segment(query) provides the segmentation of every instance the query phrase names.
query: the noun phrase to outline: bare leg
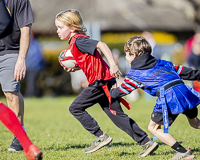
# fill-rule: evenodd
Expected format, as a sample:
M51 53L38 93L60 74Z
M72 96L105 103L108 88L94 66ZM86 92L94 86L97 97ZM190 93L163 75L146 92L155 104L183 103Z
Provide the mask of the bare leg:
M197 117L192 119L191 119L187 117L189 123L191 127L195 128L196 129L200 129L200 121Z
M164 134L163 129L161 129L161 125L156 123L151 120L150 119L149 127L148 125L148 130L161 141L171 147L177 142L174 138L175 137L172 137L169 133L165 133Z
M23 125L24 109L24 102L23 97L20 92L4 92L4 93L6 97L8 107L14 112L19 121L20 121L21 125Z

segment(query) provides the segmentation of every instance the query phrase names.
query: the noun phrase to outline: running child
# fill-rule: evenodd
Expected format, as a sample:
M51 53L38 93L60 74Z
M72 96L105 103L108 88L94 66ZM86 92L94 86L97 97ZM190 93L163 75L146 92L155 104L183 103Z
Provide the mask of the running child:
M161 141L169 146L176 151L175 156L171 159L191 159L195 157L190 150L190 148L187 150L168 133L169 126L173 123L180 113L184 114L187 118L191 126L196 129L200 129L200 120L197 118L198 112L197 106L200 102L200 94L185 84L181 79L190 80L200 80L200 71L189 68L182 66L174 66L171 62L163 60L157 59L151 55L151 46L143 37L139 36L132 37L125 43L124 50L126 54L126 59L129 63L131 67L124 80L122 84L118 87L110 91L111 97L116 98L124 96L131 93L134 89L140 88L151 95L158 97L152 113L150 122L147 129ZM163 124L164 130L160 128Z
M61 12L56 15L55 24L57 28L57 33L61 40L69 40L70 49L75 60L86 76L89 83L89 86L84 89L76 98L72 103L69 108L70 113L81 123L84 128L92 134L95 135L95 139L91 146L86 149L84 153L90 153L95 151L105 146L111 142L112 138L102 131L96 120L85 110L97 103L101 106L102 109L117 127L126 132L134 140L142 145L143 150L139 156L144 157L153 152L158 147L157 143L149 139L146 133L141 129L139 127L134 120L128 117L123 111L121 107L118 99L111 99L109 91L110 89L116 82L115 78L119 77L121 73L118 68L114 60L111 52L107 45L103 42L91 39L86 35L86 29L83 25L83 20L81 14L78 10L74 9L70 9ZM110 66L109 67L100 54L97 49L100 49L107 59ZM70 68L63 68L69 72L74 71L74 69Z

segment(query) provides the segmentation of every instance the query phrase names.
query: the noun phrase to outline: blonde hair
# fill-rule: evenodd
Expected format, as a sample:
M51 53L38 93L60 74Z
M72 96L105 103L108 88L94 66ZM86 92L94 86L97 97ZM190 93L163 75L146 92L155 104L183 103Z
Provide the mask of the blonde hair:
M83 24L83 19L81 14L79 10L73 9L67 9L69 10L65 10L60 12L56 15L56 19L59 21L60 21L70 28L73 29L79 33L86 35L87 30L85 26Z
M125 52L129 52L129 55L133 55L133 53L136 54L136 58L137 57L146 53L151 53L152 51L152 50L150 45L144 37L140 36L134 36L132 37L126 42L124 46L124 50Z

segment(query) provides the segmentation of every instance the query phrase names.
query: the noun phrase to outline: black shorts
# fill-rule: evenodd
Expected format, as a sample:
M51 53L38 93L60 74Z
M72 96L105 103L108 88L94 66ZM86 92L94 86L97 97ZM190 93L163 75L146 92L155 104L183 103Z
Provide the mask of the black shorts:
M151 120L158 124L164 125L163 124L163 114L160 112L156 112L152 111L154 112L151 114ZM189 109L187 110L182 113L183 114L187 116L188 118L192 119L198 116L198 111L197 107L193 107L195 108ZM180 114L173 114L169 113L168 115L169 125L170 126L175 120L178 116Z

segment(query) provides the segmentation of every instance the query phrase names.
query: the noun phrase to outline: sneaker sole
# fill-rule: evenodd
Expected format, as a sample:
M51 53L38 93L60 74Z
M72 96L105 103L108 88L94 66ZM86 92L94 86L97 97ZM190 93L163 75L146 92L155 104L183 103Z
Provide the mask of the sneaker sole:
M13 152L23 152L23 150L17 150L13 148L8 148L8 151Z
M187 157L181 159L194 159L196 157L194 155L190 155ZM171 158L168 160L174 160L176 158Z
M158 143L154 142L154 143L151 147L147 149L145 153L139 156L140 157L145 157L150 154L154 152L156 149L157 151L158 145L159 147Z
M112 138L110 137L109 137L106 139L107 140L103 142L98 145L98 146L91 150L84 153L90 153L94 152L103 147L107 145L112 142Z

